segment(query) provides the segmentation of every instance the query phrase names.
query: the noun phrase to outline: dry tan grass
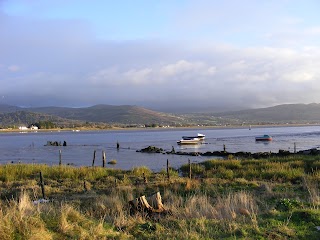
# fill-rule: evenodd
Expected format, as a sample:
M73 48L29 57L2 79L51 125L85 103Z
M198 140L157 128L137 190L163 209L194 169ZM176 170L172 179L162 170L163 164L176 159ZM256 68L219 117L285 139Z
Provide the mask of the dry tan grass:
M219 219L230 220L234 219L241 218L241 216L245 217L249 217L249 218L254 225L257 226L257 220L256 218L258 209L254 197L250 194L246 192L242 191L241 192L231 193L227 195L222 197L218 197L215 207L216 213L217 211L217 216L215 216Z
M244 191L232 193L222 196L215 199L202 193L198 194L194 194L184 198L173 193L169 191L164 195L167 200L166 205L168 208L172 210L174 216L180 219L215 219L225 221L226 223L231 221L235 223L239 222L248 222L258 228L256 219L258 208L254 196ZM200 220L199 225L200 229L202 224L205 222L201 221Z
M318 208L320 204L320 192L318 183L310 178L306 176L302 178L303 182L303 185L306 190L307 188L307 190L309 194L309 201L313 208Z
M59 205L52 203L35 204L30 201L29 197L26 193L22 193L19 199L9 201L7 205L2 203L0 207L0 239L8 240L11 239L45 239L64 239L68 238L85 239L97 239L116 238L121 234L110 228L105 228L103 218L98 222L85 215L71 205L63 203ZM50 231L50 227L54 227L56 231L54 234Z
M0 224L0 239L52 239L52 235L46 228L44 222L40 219L38 209L32 203L29 198L27 194L22 193L18 201L12 200L10 201L8 206L1 206L1 210L0 213L1 217Z
M216 212L216 211L212 202L208 196L204 195L193 195L186 199L184 207L184 209L180 209L180 210L183 214L185 218L202 218L204 217L210 219L215 218Z

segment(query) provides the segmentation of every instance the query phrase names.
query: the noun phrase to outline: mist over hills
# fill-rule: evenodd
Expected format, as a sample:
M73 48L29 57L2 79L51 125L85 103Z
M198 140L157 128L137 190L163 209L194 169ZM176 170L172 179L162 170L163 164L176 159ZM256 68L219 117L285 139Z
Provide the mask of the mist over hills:
M127 105L118 106L101 104L83 108L57 107L40 107L24 108L16 106L6 105L0 105L0 124L3 126L17 124L28 124L40 121L51 121L59 125L64 124L64 126L74 124L102 123L113 125L119 124L128 125L181 126L198 126L196 125L209 126L238 125L245 124L281 124L288 123L292 124L307 123L316 124L320 123L320 104L315 103L309 104L284 104L265 108L241 110L237 111L219 112L176 113L169 113L159 112L137 106Z
M264 108L235 111L228 112L216 113L215 116L224 118L228 118L237 119L240 121L248 122L281 123L320 123L320 103L311 103L309 104L287 104L279 105L271 107Z

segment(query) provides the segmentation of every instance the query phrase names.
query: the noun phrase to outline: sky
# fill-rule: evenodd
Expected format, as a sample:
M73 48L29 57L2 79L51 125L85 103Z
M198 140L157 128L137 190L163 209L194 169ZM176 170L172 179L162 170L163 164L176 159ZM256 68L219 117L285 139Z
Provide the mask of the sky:
M52 106L85 107L98 104L121 105L136 105L158 110L196 108L221 109L238 109L267 107L280 104L320 102L320 1L316 0L144 0L40 0L0 0L0 103L25 107Z

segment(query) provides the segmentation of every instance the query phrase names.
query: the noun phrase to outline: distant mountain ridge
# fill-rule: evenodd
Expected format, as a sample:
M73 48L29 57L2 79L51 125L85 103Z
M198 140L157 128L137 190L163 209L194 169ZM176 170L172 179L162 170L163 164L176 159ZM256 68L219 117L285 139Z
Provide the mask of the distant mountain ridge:
M18 111L23 111L24 109L20 107L9 105L4 104L0 104L0 113L10 113Z
M55 107L33 108L28 109L34 112L45 113L58 116L63 118L94 122L114 123L131 124L149 124L158 123L166 124L173 123L179 121L179 118L170 114L158 112L136 106L128 105L115 106L113 105L104 105L100 104L85 108L69 108Z
M214 114L218 117L228 118L232 118L244 121L268 122L283 123L304 123L308 122L313 123L320 123L320 103L311 103L309 104L287 104L279 105L271 107L255 109L251 109L238 111L225 112Z
M6 105L0 105L0 113L10 113L20 111L25 111L34 113L38 113L55 116L65 119L92 122L97 122L113 124L162 124L160 125L169 124L174 124L181 121L181 118L173 115L174 114L163 113L154 111L144 108L136 106L128 105L115 106L113 105L105 105L102 104L89 107L81 108L59 107L53 107L23 108Z
M236 111L209 113L173 114L154 111L142 107L130 105L122 105L118 106L101 104L82 108L58 107L41 107L25 108L7 105L0 105L0 124L16 122L16 120L21 122L24 119L29 122L35 121L41 119L50 119L56 122L64 122L73 121L112 124L139 125L153 125L188 126L207 125L205 126L238 125L243 123L258 124L278 124L289 123L293 124L304 123L311 123L320 124L320 103L312 103L310 104L284 104L271 107ZM23 115L21 112L25 112Z
M51 122L56 126L60 126L69 127L76 124L80 124L81 126L81 122L76 120L67 120L56 116L40 113L31 112L25 111L17 110L13 112L6 112L4 113L0 112L0 127L5 126L27 126L31 124L42 122Z

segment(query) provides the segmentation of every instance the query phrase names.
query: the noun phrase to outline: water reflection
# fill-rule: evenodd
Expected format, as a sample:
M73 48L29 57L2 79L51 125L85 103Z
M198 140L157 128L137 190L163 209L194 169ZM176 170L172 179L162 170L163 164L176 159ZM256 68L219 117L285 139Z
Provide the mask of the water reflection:
M264 146L271 144L271 141L258 141L254 142L257 144L266 145Z

